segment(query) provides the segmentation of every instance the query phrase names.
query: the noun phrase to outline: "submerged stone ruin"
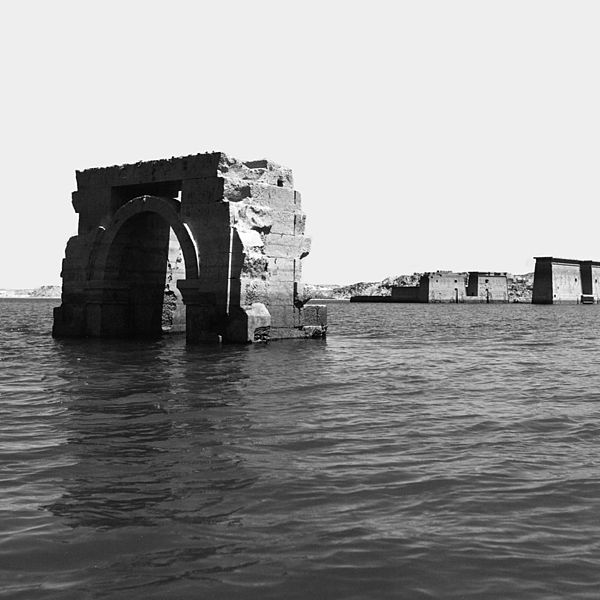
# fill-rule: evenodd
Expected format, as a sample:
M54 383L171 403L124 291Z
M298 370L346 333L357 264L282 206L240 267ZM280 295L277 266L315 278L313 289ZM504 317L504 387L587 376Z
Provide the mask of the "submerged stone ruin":
M419 284L410 286L391 286L391 295L385 296L369 296L359 295L350 297L351 302L441 303L509 303L507 272L481 272L477 271L463 272L438 271L423 273L419 278Z
M287 338L322 337L327 329L326 306L305 304L301 287L301 259L309 253L310 239L305 236L305 221L300 194L293 188L292 171L265 160L242 162L218 152L76 172L77 190L73 194L73 207L79 215L78 234L68 241L62 271L62 304L54 312L53 336L133 337L161 335L165 320L174 328L184 323L187 342L248 342Z
M568 259L545 256L543 257L535 257L536 262L535 266L532 303L537 304L600 304L600 262L590 260Z

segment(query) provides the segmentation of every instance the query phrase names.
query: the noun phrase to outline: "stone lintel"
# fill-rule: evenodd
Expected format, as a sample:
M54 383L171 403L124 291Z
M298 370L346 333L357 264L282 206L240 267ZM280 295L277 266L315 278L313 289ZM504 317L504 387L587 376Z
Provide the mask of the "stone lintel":
M137 163L87 169L83 171L76 171L76 177L78 189L90 187L115 186L143 184L161 181L171 181L212 176L217 175L218 167L222 152L209 153L147 161L142 161Z

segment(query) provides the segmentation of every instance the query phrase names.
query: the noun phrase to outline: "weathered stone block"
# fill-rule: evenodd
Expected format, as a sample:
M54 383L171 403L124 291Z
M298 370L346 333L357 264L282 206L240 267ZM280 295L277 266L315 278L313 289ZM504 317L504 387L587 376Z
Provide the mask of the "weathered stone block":
M304 235L305 231L306 221L306 217L302 212L298 212L294 214L294 226L293 235Z
M259 232L253 229L238 229L236 230L243 248L245 252L249 249L258 248L264 247L264 241Z
M305 338L321 338L325 337L326 333L326 328L319 326L303 326L302 329Z
M298 208L294 200L294 191L288 188L280 187L258 183L253 183L250 185L252 201L260 203L262 205L275 209L293 211Z
M273 341L283 339L305 339L305 333L299 328L291 327L273 327L273 325L270 329L270 339Z
M265 254L270 257L277 258L282 258L291 257L299 259L307 255L310 250L310 239L303 236L299 236L280 234L271 234L266 237L265 244Z
M279 281L286 282L292 282L296 281L296 274L297 269L296 266L299 261L293 258L277 257L270 257L267 259L267 270L272 277Z
M294 328L300 326L300 311L292 305L288 304L269 304L267 307L271 316L272 327L280 327Z
M255 302L262 302L269 306L272 304L287 304L293 307L294 301L294 289L293 282L269 281L243 277L241 280L241 291L240 304L251 304Z
M237 179L251 181L258 181L275 186L293 188L293 180L291 170L287 169L269 161L252 161L242 162L221 153L219 164L219 173L224 176L233 179Z
M224 201L224 180L220 177L207 177L198 179L187 179L182 181L181 192L182 213L185 217L197 211L201 211L208 204L218 203Z
M289 211L278 211L273 218L270 233L275 234L296 235L296 224L297 214Z
M250 306L237 307L230 312L226 333L225 341L243 343L258 341L267 341L269 338L269 332L271 325L271 316L264 304L258 303L254 303Z
M239 202L231 205L231 214L232 218L231 223L239 230L255 230L261 233L267 233L273 228L273 220L278 214L271 208L257 203L251 204L247 202Z
M304 326L327 326L327 305L307 304L301 308L300 322Z
M230 226L230 204L226 201L216 201L216 202L192 204L188 202L182 208L181 212L182 220L195 228L203 228L210 229L216 227Z

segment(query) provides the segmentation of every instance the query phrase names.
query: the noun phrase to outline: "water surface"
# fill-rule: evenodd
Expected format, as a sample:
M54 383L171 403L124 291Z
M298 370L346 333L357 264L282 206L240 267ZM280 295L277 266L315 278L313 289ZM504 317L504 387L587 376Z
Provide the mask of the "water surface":
M329 304L330 335L326 340L284 341L263 345L186 348L181 335L156 341L54 340L50 337L52 300L0 300L0 598L47 599L278 598L519 598L597 598L600 588L600 317L596 306Z

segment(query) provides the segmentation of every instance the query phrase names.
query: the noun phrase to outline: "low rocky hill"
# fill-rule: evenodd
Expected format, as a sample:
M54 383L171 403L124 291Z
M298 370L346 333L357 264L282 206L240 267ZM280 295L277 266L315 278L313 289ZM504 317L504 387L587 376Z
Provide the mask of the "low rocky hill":
M61 286L51 285L45 285L31 291L29 295L30 297L45 298L61 298Z
M55 285L45 285L34 289L0 289L0 298L61 298L61 286Z

